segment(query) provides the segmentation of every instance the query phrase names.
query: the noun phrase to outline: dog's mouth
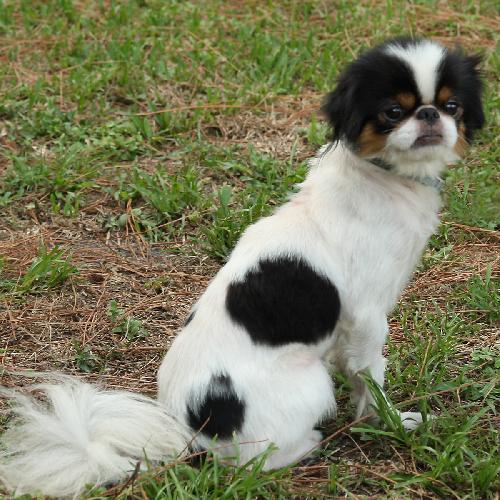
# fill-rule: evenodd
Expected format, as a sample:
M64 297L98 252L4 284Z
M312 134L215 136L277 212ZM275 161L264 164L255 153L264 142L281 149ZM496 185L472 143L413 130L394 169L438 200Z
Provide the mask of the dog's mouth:
M437 145L441 143L443 139L443 138L442 134L436 133L430 133L428 134L424 134L418 137L415 141L413 145L413 147L419 147L424 146Z

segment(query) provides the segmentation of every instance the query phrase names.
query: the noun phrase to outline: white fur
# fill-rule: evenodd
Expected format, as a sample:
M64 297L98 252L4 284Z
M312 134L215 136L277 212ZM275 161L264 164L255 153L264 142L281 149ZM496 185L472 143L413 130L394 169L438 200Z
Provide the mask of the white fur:
M312 429L318 421L336 412L332 381L325 363L326 359L353 380L359 416L367 412L372 399L356 373L365 369L383 385L385 361L382 352L388 330L387 319L416 264L427 240L438 224L439 195L435 190L378 168L356 156L341 144L320 152L299 192L273 215L262 219L245 231L227 263L218 273L194 307L195 317L180 333L165 357L158 375L159 403L127 392L107 392L65 377L59 384L43 386L53 409L47 409L30 398L17 396L19 422L1 438L6 449L0 468L0 479L17 494L39 490L54 496L76 496L86 483L104 484L124 478L144 454L153 461L170 457L183 450L189 440L186 424L186 404L195 396L201 397L213 373L228 372L236 391L246 402L244 427L232 440L216 443L217 450L224 457L238 456L243 463L273 444L278 448L267 460L266 469L293 463L319 444L320 434ZM225 306L226 289L231 281L241 277L263 257L289 254L302 256L338 287L342 313L335 329L323 342L307 346L299 343L276 348L253 344L243 328L230 321ZM194 437L194 444L209 448L213 444L201 434Z
M395 167L394 171L402 175L415 176L426 176L437 177L447 165L459 159L459 155L455 152L454 147L458 138L458 134L455 122L453 118L439 111L440 116L438 125L443 136L442 144L423 147L414 147L415 142L421 134L422 120L418 120L414 115L407 120L400 126L391 131L387 138L384 150L376 155Z
M153 462L170 457L174 457L184 450L191 433L188 429L165 412L158 402L140 395L121 391L106 391L69 377L53 375L48 377L55 383L35 386L36 390L43 392L48 400L48 406L22 394L2 389L3 395L13 398L18 425L11 426L2 436L2 449L0 468L0 480L17 495L36 492L40 490L46 495L58 497L76 497L87 484L103 484L120 480L134 470L137 463L146 457Z
M167 353L158 374L159 402L126 392L109 392L64 377L55 384L38 387L49 401L46 405L31 397L8 393L15 399L17 420L1 439L4 450L0 459L0 478L9 489L19 494L38 490L57 497L78 496L86 483L103 484L123 479L144 455L154 462L170 458L183 451L189 443L206 448L214 447L220 455L243 463L273 444L277 447L264 464L268 469L291 464L308 454L322 439L314 427L322 418L335 415L336 407L332 381L327 366L343 371L353 383L358 416L367 414L373 401L358 372L367 370L381 386L384 381L385 360L382 352L388 331L387 315L391 312L417 263L427 241L438 225L439 192L404 175L437 175L455 155L456 129L452 118L442 117L444 140L439 146L412 148L418 131L414 118L390 136L383 156L397 168L390 173L357 156L341 143L334 147L325 147L311 163L310 172L297 193L271 216L262 219L245 231L229 259L194 306L195 317L183 328ZM297 343L274 347L253 343L246 330L231 320L224 304L229 284L257 266L260 259L291 255L301 257L337 287L342 308L335 328L321 342L308 345ZM200 406L213 374L227 373L238 396L246 402L242 429L231 438L214 443L187 426L187 405ZM421 91L428 97L434 90L432 75L441 55L435 44L417 47L425 52L426 73L411 49L392 51L412 64ZM404 413L401 418L411 428L421 420L419 414Z
M397 43L388 45L386 49L386 53L393 55L405 61L411 68L421 95L423 103L432 103L434 99L436 90L438 70L445 54L445 49L440 45L429 40L424 40L416 44L411 44L405 47Z

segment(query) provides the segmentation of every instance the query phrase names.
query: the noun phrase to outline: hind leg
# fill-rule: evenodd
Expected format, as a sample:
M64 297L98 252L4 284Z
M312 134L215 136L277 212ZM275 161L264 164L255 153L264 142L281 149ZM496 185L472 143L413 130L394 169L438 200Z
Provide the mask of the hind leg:
M249 459L268 448L271 442L276 449L267 457L265 468L270 469L289 465L307 456L321 442L321 434L313 428L325 417L334 412L335 404L332 379L316 354L310 352L307 348L294 346L277 359L273 367L267 367L266 373L261 373L262 378L250 380L249 395L244 427L238 439L242 442L253 442L245 453L245 445L240 448L240 456Z
M277 469L300 461L310 456L319 445L322 439L322 436L320 432L316 430L311 430L309 434L305 436L301 441L297 442L294 448L283 450L278 450L267 459L263 470L268 470Z

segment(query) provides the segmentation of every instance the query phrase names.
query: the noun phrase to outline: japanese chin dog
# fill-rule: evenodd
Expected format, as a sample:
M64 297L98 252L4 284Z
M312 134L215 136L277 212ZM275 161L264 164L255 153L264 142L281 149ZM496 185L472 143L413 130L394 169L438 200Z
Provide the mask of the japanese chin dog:
M388 332L388 317L413 272L428 239L437 228L442 170L462 156L476 129L483 125L479 59L422 39L394 39L363 54L341 73L335 90L326 97L323 110L333 130L332 142L322 148L310 164L310 170L298 192L272 214L246 229L230 257L195 304L185 324L168 351L158 372L158 400L131 393L110 391L57 374L31 392L2 390L3 396L12 398L14 418L1 439L0 477L6 487L17 494L38 492L57 497L74 497L83 491L86 484L108 484L123 479L143 460L155 463L172 460L187 450L212 450L230 462L245 463L273 445L264 465L268 470L292 464L307 456L320 443L321 435L315 427L323 420L335 415L336 405L330 369L340 370L351 381L358 418L371 412L374 401L360 373L367 373L382 387L386 362L382 352ZM410 429L422 421L419 413L401 413L402 422Z

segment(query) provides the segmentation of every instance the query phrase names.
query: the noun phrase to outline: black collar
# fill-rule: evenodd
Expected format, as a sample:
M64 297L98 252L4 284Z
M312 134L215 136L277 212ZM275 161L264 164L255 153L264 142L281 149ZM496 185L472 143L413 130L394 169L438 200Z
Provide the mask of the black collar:
M404 178L412 180L421 184L427 187L431 187L435 189L439 192L441 192L443 188L444 182L442 178L438 176L431 176L427 175L423 176L401 174L394 171L395 169L394 165L390 164L380 157L376 157L368 160L372 164L384 170L389 171L393 171L397 175Z

